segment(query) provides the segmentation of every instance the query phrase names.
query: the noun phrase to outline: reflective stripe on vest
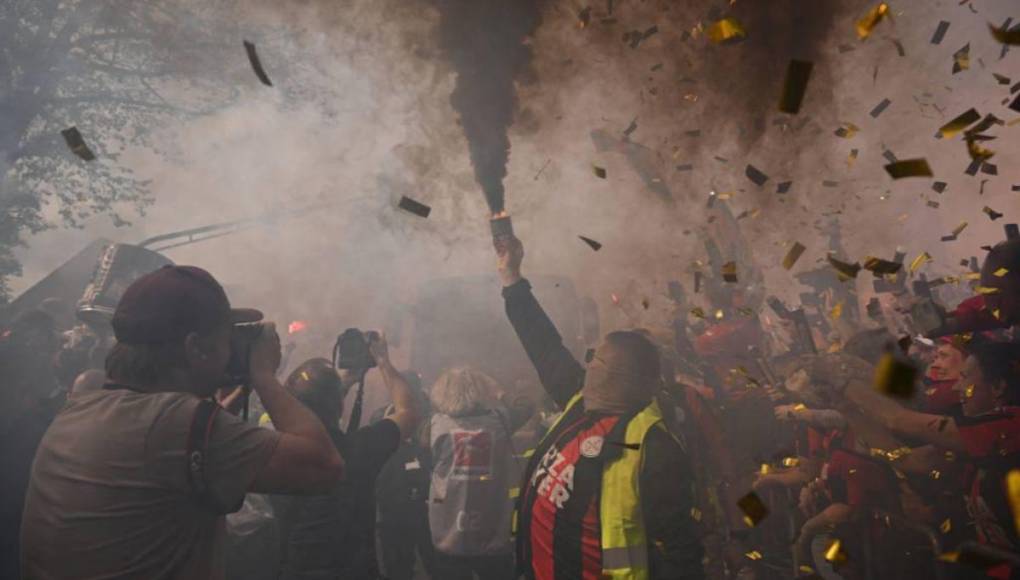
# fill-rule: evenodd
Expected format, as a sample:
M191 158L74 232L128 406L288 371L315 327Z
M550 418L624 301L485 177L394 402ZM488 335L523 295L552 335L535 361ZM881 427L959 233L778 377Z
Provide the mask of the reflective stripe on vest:
M649 580L648 545L640 502L639 487L639 474L644 461L643 442L648 432L653 428L663 428L661 411L657 402L653 400L651 404L631 419L626 428L620 457L606 464L603 470L600 506L602 562L604 576L611 579ZM581 394L577 393L569 400L563 412L546 433L552 433L569 410L581 400ZM516 532L517 514L515 510L514 517L514 532Z

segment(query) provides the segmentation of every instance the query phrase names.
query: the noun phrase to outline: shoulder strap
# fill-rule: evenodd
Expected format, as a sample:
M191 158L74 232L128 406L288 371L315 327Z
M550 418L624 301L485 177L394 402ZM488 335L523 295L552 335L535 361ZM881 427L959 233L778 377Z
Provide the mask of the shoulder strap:
M219 513L224 513L223 506L219 506L209 492L206 477L206 458L208 445L212 429L216 416L220 409L219 405L208 399L202 399L196 407L188 434L186 447L187 469L187 477L192 496L201 504Z

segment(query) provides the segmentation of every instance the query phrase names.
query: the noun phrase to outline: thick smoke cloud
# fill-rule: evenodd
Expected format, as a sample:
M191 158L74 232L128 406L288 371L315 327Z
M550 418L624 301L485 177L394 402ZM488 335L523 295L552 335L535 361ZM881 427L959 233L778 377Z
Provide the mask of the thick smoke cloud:
M510 148L507 130L513 121L517 101L514 83L516 76L528 64L532 52L524 42L539 22L541 1L537 0L434 0L441 16L438 31L441 47L457 73L456 86L449 101L457 112L467 140L475 175L493 213L503 212L505 201L504 180Z
M691 294L695 261L705 261L704 236L726 236L715 208L707 208L709 191L724 193L770 290L789 301L806 290L792 275L824 264L827 223L839 220L847 258L890 257L898 245L912 258L926 250L935 260L921 270L931 276L960 273L959 261L1000 239L1017 195L1009 186L1020 181L1016 127L995 127L998 175L963 175L969 161L962 141L931 138L941 124L972 106L1008 120L1014 117L1001 102L1010 93L990 73L1020 79L1016 49L1000 59L1001 49L987 33L987 21L1001 23L1015 6L1006 0L984 2L975 13L953 0L900 2L866 42L857 39L852 24L871 6L859 1L633 1L592 4L583 28L581 3L548 1L531 35L513 36L532 57L501 96L518 100L506 134L514 154L506 165L505 185L518 234L527 245L526 274L562 273L600 304L603 328L665 325L672 306L665 294L667 280L679 279ZM151 179L157 204L130 229L114 229L99 220L76 232L53 231L28 240L24 285L36 280L98 234L127 242L178 229L321 203L330 206L309 217L168 252L175 261L206 266L231 286L235 301L262 307L277 321L314 318L319 345L346 326L378 327L391 311L413 309L416 289L431 278L491 274L494 264L483 201L460 112L451 105L459 75L444 40L442 8L431 0L351 0L344 2L272 2L250 1L221 20L221 38L237 47L226 78L242 92L232 107L162 130L158 140L176 153L173 160L140 149L122 157L140 178ZM797 117L775 112L786 64L793 57L816 63L803 108ZM939 195L926 180L891 181L882 169L885 150L901 158L925 156L948 189ZM749 32L742 44L713 45L697 29L724 15L738 18ZM627 143L647 149L653 179L671 191L672 205L647 184L626 154ZM254 40L276 88L263 88L249 71L240 39ZM434 207L428 221L395 210L400 195L409 195ZM777 266L794 239L809 248L792 273ZM971 69L952 75L952 54L969 41ZM743 175L749 162L771 178L760 189ZM941 19L953 23L942 45L931 45L930 36ZM621 146L597 151L592 132L601 130ZM853 138L837 138L832 132L846 121L861 128ZM962 220L970 224L955 243L939 241ZM980 210L985 204L1007 215L993 224ZM868 113L884 97L893 103L878 119ZM576 235L603 242L602 251L592 252ZM629 33L653 30L634 47ZM780 181L794 182L788 194L776 194ZM607 169L606 180L594 176L592 164ZM500 29L497 20L480 29Z

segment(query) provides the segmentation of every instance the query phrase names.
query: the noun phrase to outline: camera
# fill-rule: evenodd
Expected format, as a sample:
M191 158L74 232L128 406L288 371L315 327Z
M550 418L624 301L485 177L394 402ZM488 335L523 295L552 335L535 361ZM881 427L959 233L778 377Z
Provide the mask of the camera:
M333 362L335 367L339 369L358 370L366 370L376 367L376 362L369 349L369 342L379 339L379 334L374 331L364 332L356 328L348 328L338 336L333 353Z
M228 384L234 385L247 383L249 376L251 353L254 345L261 335L263 327L261 323L242 323L233 325L231 329L230 345L231 351L226 373L229 380Z

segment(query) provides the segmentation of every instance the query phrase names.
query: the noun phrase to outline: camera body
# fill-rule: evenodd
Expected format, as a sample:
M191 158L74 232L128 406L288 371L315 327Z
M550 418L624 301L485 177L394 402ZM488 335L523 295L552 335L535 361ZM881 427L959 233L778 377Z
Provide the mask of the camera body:
M338 336L334 349L333 358L334 366L339 369L356 370L367 370L376 367L377 363L369 349L369 343L379 338L379 334L374 331L364 332L356 328L348 328Z
M249 379L250 362L252 350L254 345L261 335L263 327L261 323L234 324L231 329L230 345L231 351L226 373L229 385L246 384Z

